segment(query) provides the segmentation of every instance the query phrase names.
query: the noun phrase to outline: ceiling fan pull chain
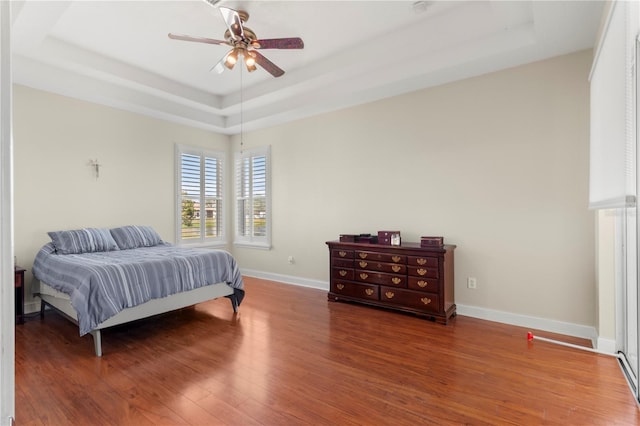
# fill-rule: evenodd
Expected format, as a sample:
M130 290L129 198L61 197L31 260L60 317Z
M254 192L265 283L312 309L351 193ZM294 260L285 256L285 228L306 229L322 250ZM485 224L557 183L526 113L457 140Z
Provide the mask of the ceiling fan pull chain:
M244 141L243 140L244 137L243 132L243 75L244 71L242 66L240 69L240 154L244 153L243 152Z

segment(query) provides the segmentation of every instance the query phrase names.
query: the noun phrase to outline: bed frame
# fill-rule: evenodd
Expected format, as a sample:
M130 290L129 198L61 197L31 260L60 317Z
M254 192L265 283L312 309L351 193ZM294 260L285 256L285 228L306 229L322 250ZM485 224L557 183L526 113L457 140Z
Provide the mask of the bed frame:
M229 297L234 312L238 312L238 304L232 287L225 283L213 284L185 292L178 293L161 299L154 299L140 305L131 308L127 308L101 323L89 333L93 336L96 357L102 357L101 330L103 329L175 310L221 297ZM70 302L69 296L52 288L40 281L40 293L36 295L41 298L41 305L40 316L44 319L44 313L47 305L51 307L78 325L77 314Z

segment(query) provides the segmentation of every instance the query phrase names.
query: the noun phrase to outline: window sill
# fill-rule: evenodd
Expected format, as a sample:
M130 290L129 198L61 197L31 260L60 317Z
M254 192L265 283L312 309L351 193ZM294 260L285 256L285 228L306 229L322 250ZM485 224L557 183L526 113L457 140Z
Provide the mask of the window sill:
M226 242L206 242L188 243L182 242L177 244L178 246L186 248L226 248L227 244Z
M265 250L270 250L271 248L270 244L264 243L260 243L238 242L234 242L233 244L235 247L242 248L256 249Z

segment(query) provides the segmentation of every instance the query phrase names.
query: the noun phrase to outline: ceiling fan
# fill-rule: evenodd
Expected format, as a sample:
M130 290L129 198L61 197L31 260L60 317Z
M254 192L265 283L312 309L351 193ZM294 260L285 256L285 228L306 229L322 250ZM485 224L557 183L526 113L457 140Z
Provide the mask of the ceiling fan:
M304 49L303 39L296 37L290 38L258 39L253 31L244 25L250 15L245 11L237 11L224 7L219 7L220 11L228 29L224 33L224 40L220 40L169 33L167 37L171 39L229 46L233 48L210 70L222 73L225 68L232 69L239 59L242 56L248 71L252 72L257 69L256 64L260 66L275 77L281 77L285 72L257 50L268 49Z

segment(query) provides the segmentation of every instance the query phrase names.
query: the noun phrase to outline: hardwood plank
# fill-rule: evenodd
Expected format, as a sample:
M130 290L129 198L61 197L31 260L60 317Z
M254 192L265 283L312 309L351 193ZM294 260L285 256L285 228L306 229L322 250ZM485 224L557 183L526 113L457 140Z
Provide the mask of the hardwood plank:
M16 329L16 412L18 425L102 424L107 425L200 425L445 424L504 425L541 424L639 424L639 411L615 358L539 341L528 342L524 328L459 316L445 326L414 316L353 304L327 302L326 292L245 277L247 295L238 314L234 314L227 299L206 302L191 308L103 331L103 358L94 357L92 337L79 337L77 327L51 311L43 320L33 316ZM532 330L535 334L587 346L589 341Z

